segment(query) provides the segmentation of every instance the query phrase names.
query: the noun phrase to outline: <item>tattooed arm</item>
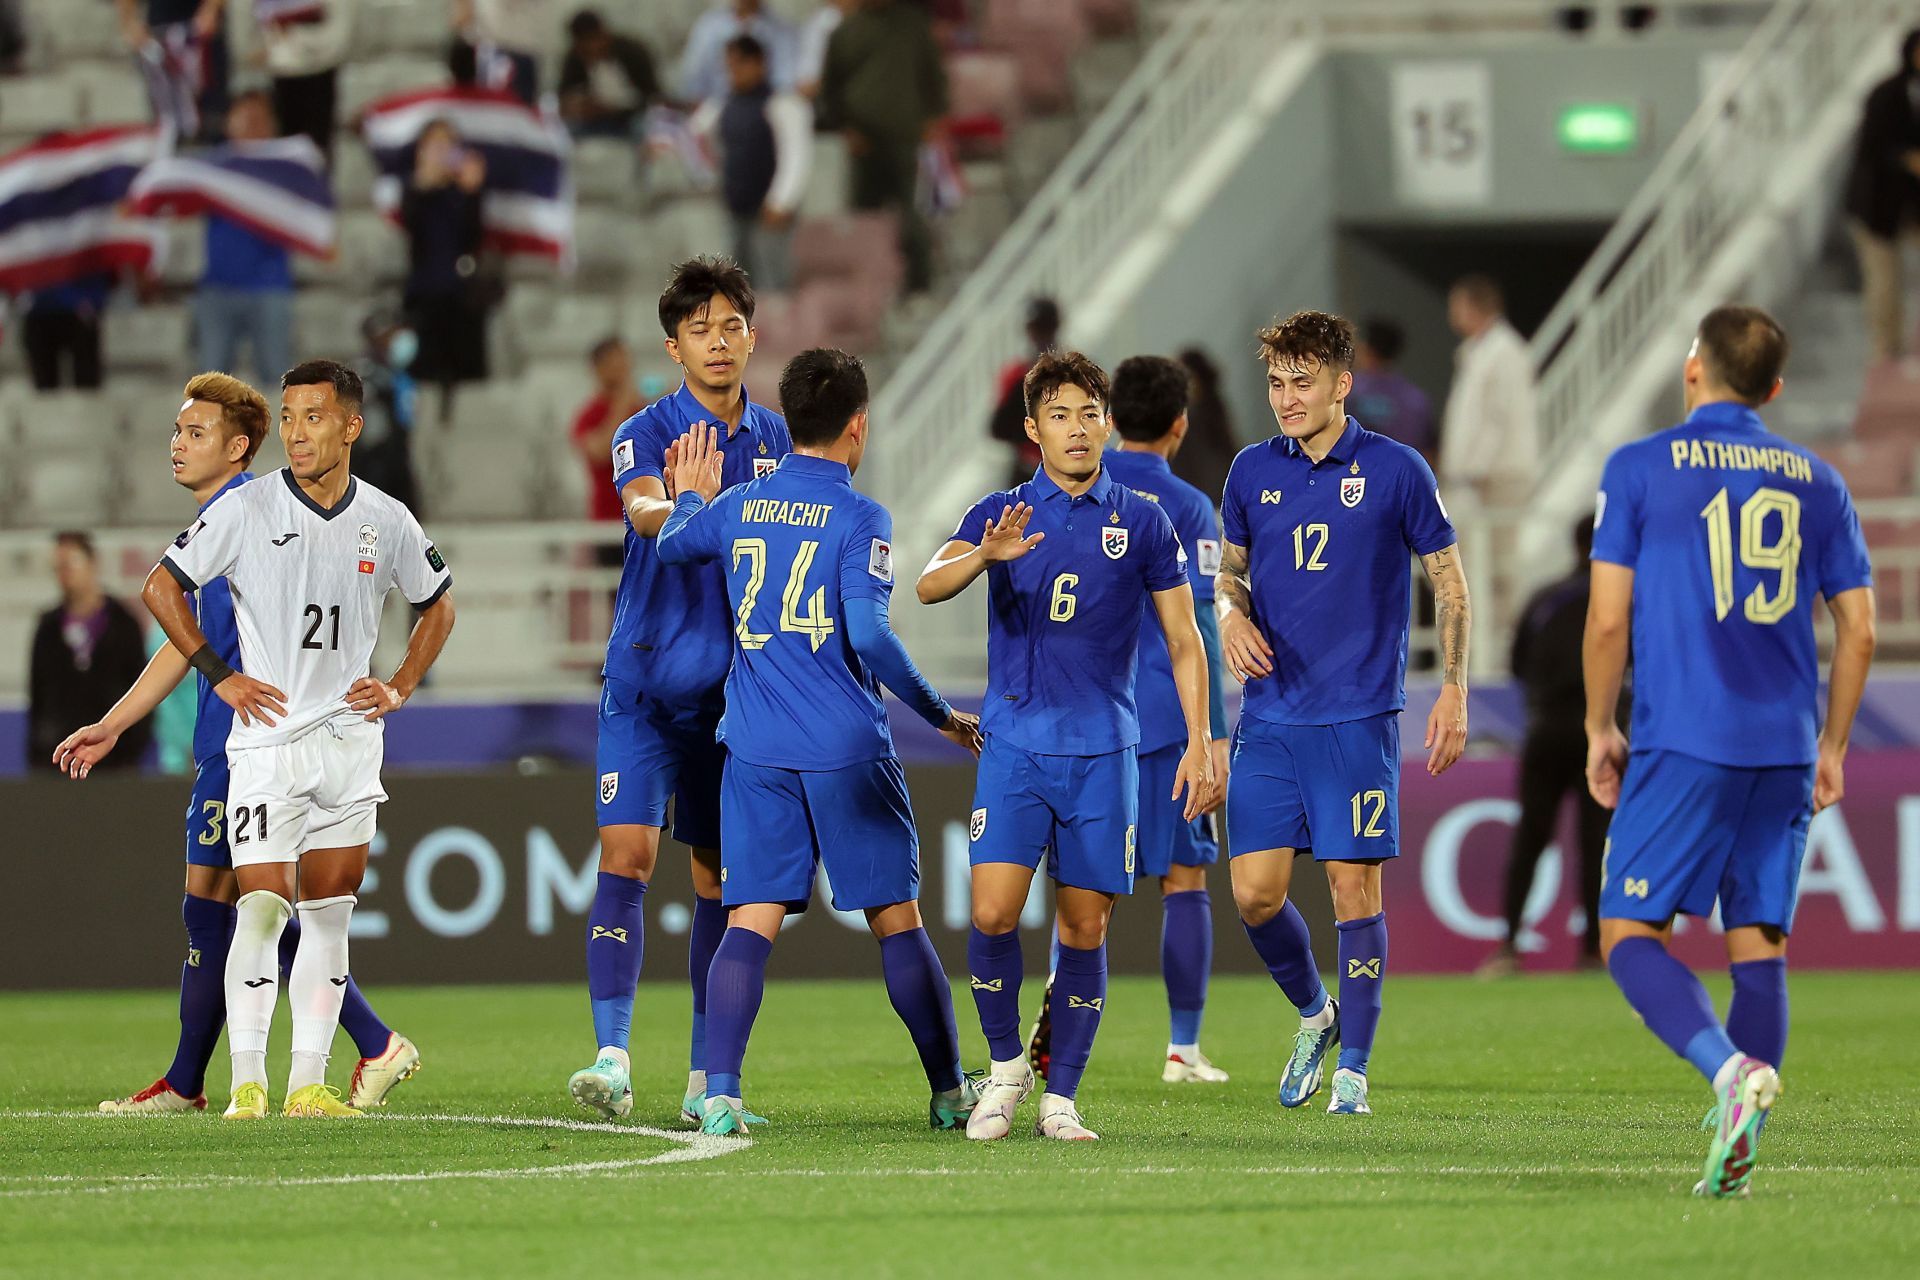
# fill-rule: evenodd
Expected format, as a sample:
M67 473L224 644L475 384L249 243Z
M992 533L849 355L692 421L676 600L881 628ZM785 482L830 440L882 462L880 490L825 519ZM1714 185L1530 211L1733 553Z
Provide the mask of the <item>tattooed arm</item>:
M1420 557L1436 598L1438 643L1444 682L1428 721L1424 746L1429 750L1429 774L1440 775L1459 759L1467 740L1466 676L1470 613L1469 590L1457 543Z
M1223 547L1221 569L1215 580L1216 611L1220 622L1220 638L1226 666L1241 683L1272 673L1272 649L1252 620L1248 548L1227 541Z

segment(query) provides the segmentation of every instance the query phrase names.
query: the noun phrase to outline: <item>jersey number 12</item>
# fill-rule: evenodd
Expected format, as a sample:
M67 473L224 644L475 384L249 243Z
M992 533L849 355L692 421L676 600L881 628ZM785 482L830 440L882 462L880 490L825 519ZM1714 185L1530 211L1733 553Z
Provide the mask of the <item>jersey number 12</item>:
M1802 544L1800 529L1801 502L1795 494L1762 486L1739 507L1738 556L1741 563L1751 569L1778 573L1778 581L1770 593L1764 585L1756 585L1744 600L1744 616L1751 622L1773 625L1789 614L1796 604L1798 563ZM1716 621L1724 621L1734 606L1733 560L1735 555L1734 532L1728 490L1721 488L1700 514L1706 525ZM1767 517L1777 512L1780 518L1779 533L1769 541L1765 529Z
M837 627L826 611L824 587L817 587L808 596L804 583L821 543L808 540L801 542L790 567L783 595L779 629L807 636L815 653ZM732 543L732 567L737 571L746 560L748 577L737 611L736 636L743 650L761 650L773 635L753 631L750 619L765 579L769 552L765 539L741 537Z

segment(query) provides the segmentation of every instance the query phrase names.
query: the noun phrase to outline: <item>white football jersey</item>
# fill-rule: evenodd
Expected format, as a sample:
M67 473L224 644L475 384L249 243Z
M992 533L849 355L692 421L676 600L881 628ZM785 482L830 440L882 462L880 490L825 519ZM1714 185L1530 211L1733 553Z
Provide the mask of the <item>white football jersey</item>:
M452 575L408 508L371 485L352 478L340 504L324 510L302 491L285 468L223 494L175 542L161 562L187 592L224 575L231 587L244 672L286 694L286 715L272 726L242 724L236 715L228 744L233 749L292 742L330 719L361 719L344 701L348 688L368 673L384 599L395 588L420 610L449 590Z

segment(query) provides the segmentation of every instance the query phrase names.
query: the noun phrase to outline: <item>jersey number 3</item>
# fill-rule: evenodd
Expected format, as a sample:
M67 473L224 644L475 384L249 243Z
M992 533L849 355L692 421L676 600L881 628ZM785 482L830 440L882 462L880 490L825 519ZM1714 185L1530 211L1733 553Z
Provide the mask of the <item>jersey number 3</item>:
M788 572L779 624L780 630L808 636L813 653L836 631L836 623L826 612L824 587L816 587L809 596L804 583L821 543L809 540L801 542ZM731 548L732 566L737 571L746 560L748 577L737 611L736 636L743 650L761 650L773 635L753 631L750 618L765 580L769 551L764 538L741 538L734 541Z
M1798 563L1802 545L1800 530L1801 503L1796 494L1761 486L1739 508L1738 555L1740 562L1752 570L1776 572L1779 579L1770 594L1764 585L1756 585L1744 600L1744 617L1753 623L1774 624L1790 613L1796 604ZM1728 491L1723 487L1700 513L1706 525L1716 621L1724 621L1733 608L1735 593L1733 580L1734 534ZM1770 540L1766 533L1767 516L1776 513L1781 517L1778 534Z

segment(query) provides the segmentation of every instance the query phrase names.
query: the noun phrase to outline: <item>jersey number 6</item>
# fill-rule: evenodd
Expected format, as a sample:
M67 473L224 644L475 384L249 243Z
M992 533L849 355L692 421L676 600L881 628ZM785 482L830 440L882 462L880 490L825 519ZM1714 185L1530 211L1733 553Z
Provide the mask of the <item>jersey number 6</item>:
M821 543L809 540L801 542L790 567L782 598L780 630L808 636L813 653L837 630L834 620L826 613L824 587L816 587L809 596L804 583ZM765 579L769 552L765 539L741 537L732 543L732 568L737 571L745 559L749 576L737 610L736 636L743 650L761 650L773 634L753 632L750 619Z

